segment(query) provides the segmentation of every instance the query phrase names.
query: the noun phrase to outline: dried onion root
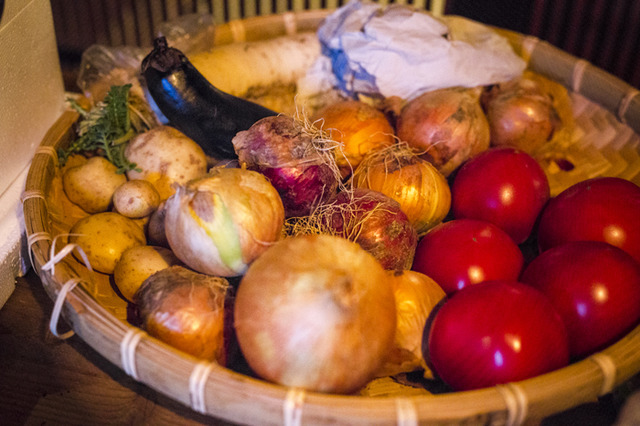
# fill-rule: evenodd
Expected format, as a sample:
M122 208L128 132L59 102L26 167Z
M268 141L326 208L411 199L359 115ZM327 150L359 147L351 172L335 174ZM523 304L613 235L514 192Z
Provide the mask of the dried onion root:
M341 237L357 243L376 258L386 270L401 270L410 269L412 265L418 238L417 233L406 215L396 201L379 192L364 188L357 188L352 190L344 190L331 200L320 206L309 216L302 218L288 220L285 226L289 235L327 234Z

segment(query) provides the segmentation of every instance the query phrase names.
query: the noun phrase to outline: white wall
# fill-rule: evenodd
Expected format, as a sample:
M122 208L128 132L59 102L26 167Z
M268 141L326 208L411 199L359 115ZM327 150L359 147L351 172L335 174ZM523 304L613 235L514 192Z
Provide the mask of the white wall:
M25 257L27 250L23 241L24 229L20 197L23 189L30 160L47 130L61 114L64 108L64 87L58 57L50 5L48 0L5 0L4 14L0 18L0 307L5 303L15 286L15 277L26 272Z

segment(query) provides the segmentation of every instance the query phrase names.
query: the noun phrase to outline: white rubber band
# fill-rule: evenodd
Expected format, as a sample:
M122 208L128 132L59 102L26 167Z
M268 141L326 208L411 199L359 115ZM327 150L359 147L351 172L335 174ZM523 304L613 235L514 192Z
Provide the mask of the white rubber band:
M42 199L46 204L46 199L42 191L38 190L27 190L29 191L24 191L21 196L21 201L23 205L27 199L37 198Z
M55 273L55 265L75 249L76 249L83 261L85 265L89 271L93 271L89 260L85 252L79 245L75 244L68 244L64 247L57 253L55 253L55 244L58 238L59 238L63 235L57 235L53 240L51 246L50 255L50 259L43 265L41 269L49 271L53 276ZM67 234L70 235L77 235L75 234Z
M574 65L572 72L572 90L579 93L583 78L585 70L589 64L589 62L583 59L578 59Z
M33 254L32 247L36 242L44 240L51 240L51 235L46 232L39 232L31 234L27 237L28 249L28 253L30 264L33 267L35 264L33 260ZM39 272L35 269L34 267L34 271Z
M196 411L206 415L207 411L205 396L205 384L214 366L212 363L204 361L196 365L189 378L189 390L191 403L191 407Z
M615 383L617 373L617 369L615 363L611 357L602 353L597 353L590 356L590 359L596 363L600 368L603 374L603 381L599 396L607 394L613 390Z
M497 385L496 388L501 394L507 407L507 420L505 424L508 426L515 426L523 424L528 412L528 400L522 388L514 383L508 383L503 385Z
M56 164L57 164L58 160L58 157L57 152L55 148L51 146L39 146L36 151L34 155L43 154L51 157Z
M297 32L297 23L295 15L293 12L285 12L282 16L283 21L285 28L286 34L290 36L296 34Z
M640 91L635 89L631 89L625 96L621 101L618 109L617 114L618 118L621 123L626 124L625 115L629 106L631 102L636 96L640 94Z
M136 364L136 350L137 346L144 334L143 330L136 328L130 328L125 335L120 345L121 362L125 373L137 380L139 380Z
M233 37L234 42L244 42L246 39L246 33L244 24L239 20L234 20L229 22L230 30Z
M63 305L64 302L69 291L70 291L80 282L80 278L72 278L65 283L62 287L56 298L52 314L50 321L50 330L53 335L63 340L73 336L74 332L75 331L71 330L65 333L61 334L58 333L57 328Z
M522 56L525 62L529 63L534 51L540 40L536 37L532 36L528 36L523 39L522 45Z
M418 424L417 413L416 408L413 402L406 398L397 398L396 403L397 425L400 426L417 426Z
M284 426L301 426L302 411L305 395L305 390L298 388L290 388L288 391L283 404L283 408Z

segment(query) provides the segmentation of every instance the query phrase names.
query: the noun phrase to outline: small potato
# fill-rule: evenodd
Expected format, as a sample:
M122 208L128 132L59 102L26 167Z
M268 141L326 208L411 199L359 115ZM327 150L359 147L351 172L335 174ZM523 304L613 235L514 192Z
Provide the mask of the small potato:
M124 298L131 302L135 293L144 281L154 273L170 266L182 264L181 262L173 253L169 248L144 245L129 248L123 253L114 270L114 280L117 287Z
M127 172L127 176L130 180L143 179L152 183L160 195L161 200L165 200L175 192L173 184L184 184L190 180L205 175L207 171L207 158L201 147L194 141L176 129L169 126L158 126L133 138L129 143L125 151L125 155L128 161L135 163L141 171L133 170Z
M160 203L160 196L158 192L152 184L145 180L132 180L124 183L117 188L113 195L113 203L116 211L124 216L137 219L148 216L157 208Z
M146 244L146 238L142 227L133 220L114 212L101 212L84 218L75 223L70 231L69 243L78 244L86 254L93 269L108 274L112 274L118 261L126 250L132 247ZM78 260L82 260L74 250L74 255Z
M106 212L111 204L114 191L122 184L127 181L127 177L123 174L118 174L115 166L105 158L97 156L89 159L84 163L67 169L63 175L63 187L66 194L70 201L79 206L88 213Z

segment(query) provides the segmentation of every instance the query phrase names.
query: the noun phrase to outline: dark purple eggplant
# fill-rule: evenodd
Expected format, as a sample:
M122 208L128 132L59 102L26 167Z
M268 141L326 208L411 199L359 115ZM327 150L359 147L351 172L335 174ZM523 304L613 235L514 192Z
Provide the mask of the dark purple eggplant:
M224 92L214 86L193 66L185 55L179 50L168 46L165 36L154 39L154 49L143 59L141 70L149 93L161 112L169 120L169 124L191 138L202 147L207 155L220 159L237 159L231 139L240 131L246 130L263 117L276 115L276 112L255 103Z

